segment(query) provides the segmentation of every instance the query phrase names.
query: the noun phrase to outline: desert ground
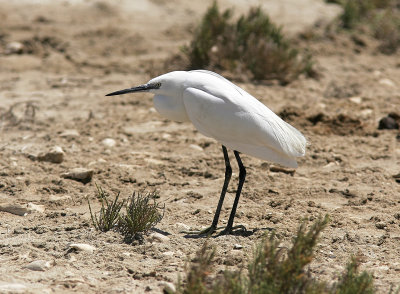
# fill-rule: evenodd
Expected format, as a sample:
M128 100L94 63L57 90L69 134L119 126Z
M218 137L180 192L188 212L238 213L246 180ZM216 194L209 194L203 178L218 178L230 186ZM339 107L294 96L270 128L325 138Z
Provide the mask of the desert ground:
M224 162L220 146L215 140L202 136L190 123L177 123L162 118L154 109L151 94L104 97L107 93L146 82L166 69L183 70L165 62L190 42L194 28L212 1L157 0L125 1L97 0L33 1L0 1L0 293L158 293L184 276L185 265L205 242L205 238L189 238L181 231L210 226L224 178ZM400 286L400 185L394 176L400 173L400 142L398 130L378 130L379 120L391 113L400 114L400 54L386 55L377 52L378 41L370 37L340 34L328 38L298 39L299 45L312 53L319 75L318 79L302 77L285 86L273 82L234 81L302 132L309 141L305 157L299 159L299 168L292 174L273 169L271 164L243 154L242 159L247 169L247 177L234 224L243 224L253 234L221 236L207 240L217 249L215 271L242 269L251 257L254 248L267 232L274 230L284 246L289 246L301 220L329 214L331 221L320 237L310 269L319 279L335 280L353 254L361 259L361 269L372 272L378 293L387 293L392 285ZM97 212L100 206L96 198L96 183L111 194L126 198L136 191L157 191L161 197L156 201L165 206L164 218L142 243L126 244L117 232L96 232L91 223L87 198ZM341 11L337 6L318 1L227 1L220 1L221 8L234 7L236 15L247 11L250 5L262 4L263 9L292 36L325 25ZM226 224L237 183L238 170L231 150L233 174L219 223ZM92 180L85 184L62 176L77 167L93 171ZM62 160L49 159L45 154L62 148ZM73 250L72 244L93 245L85 250Z

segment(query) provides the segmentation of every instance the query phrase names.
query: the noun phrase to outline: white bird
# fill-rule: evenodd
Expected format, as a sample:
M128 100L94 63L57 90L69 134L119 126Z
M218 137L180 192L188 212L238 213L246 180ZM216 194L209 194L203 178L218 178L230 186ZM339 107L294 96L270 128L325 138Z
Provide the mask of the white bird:
M262 103L247 92L221 76L213 72L204 70L193 70L191 71L176 71L164 74L152 79L147 83L139 86L110 93L105 96L125 94L135 92L149 92L154 93L154 106L161 115L170 120L181 122L191 121L196 129L206 136L216 139L222 146L225 162L225 178L219 201L211 227L197 233L202 234L211 234L217 230L217 225L222 205L232 173L227 148L233 149L239 168L239 182L236 195L227 226L220 234L231 234L234 228L233 223L243 184L245 180L246 171L240 157L239 152L288 167L297 168L296 158L305 155L306 139L299 131L284 121Z

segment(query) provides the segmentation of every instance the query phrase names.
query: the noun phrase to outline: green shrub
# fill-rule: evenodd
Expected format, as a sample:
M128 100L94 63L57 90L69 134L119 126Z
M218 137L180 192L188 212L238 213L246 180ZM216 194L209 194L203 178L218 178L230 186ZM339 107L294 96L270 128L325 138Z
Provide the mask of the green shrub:
M346 270L339 279L339 283L337 283L334 287L337 291L333 293L348 294L358 293L361 294L371 294L376 292L373 286L373 277L366 272L358 273L359 262L356 257L352 257L350 262L347 265Z
M361 25L366 25L370 27L373 36L382 41L378 49L383 53L388 54L394 54L400 46L400 4L395 0L335 0L333 1L343 7L343 12L340 16L340 26L347 30L352 30Z
M375 37L381 41L379 49L382 53L389 54L394 54L400 46L400 12L397 8L397 10L385 10L379 14L375 17L374 26L373 28Z
M97 197L101 203L101 208L97 215L92 213L91 205L88 198L88 203L92 222L95 229L104 232L114 229L117 225L119 220L119 213L124 203L123 201L118 201L119 193L115 198L113 202L109 202L107 198L109 195L100 187L96 185L97 191Z
M216 248L209 248L207 242L203 246L197 253L188 270L186 283L179 281L176 293L192 294L196 293L229 294L278 294L283 293L314 294L348 294L375 293L372 275L366 272L359 273L357 260L352 258L344 272L340 276L337 282L332 284L324 281L320 281L312 276L307 267L312 260L314 249L320 233L327 225L328 217L317 220L307 231L304 223L300 225L297 234L293 239L291 248L287 250L283 249L273 233L258 245L248 266L248 271L245 275L242 271L237 272L225 271L213 279L210 277Z
M93 213L89 200L88 201L92 223L96 230L106 232L112 229L121 233L124 237L127 243L132 243L133 240L140 238L141 234L146 233L158 223L160 222L164 214L159 212L164 208L156 203L155 199L160 197L157 192L146 193L138 192L139 193L134 192L130 198L126 201L119 201L119 192L112 202L108 201L109 194L100 187L96 186L98 192L97 196L101 203L101 207L97 215ZM125 213L120 212L123 206L125 209Z
M139 233L146 233L158 223L160 222L164 215L160 213L160 209L164 209L158 205L155 200L159 195L155 192L142 194L144 193L137 192L139 193L134 192L125 205L125 213L120 216L118 224L118 229L124 236L126 242L131 243L136 237L137 239ZM152 203L149 201L152 200Z
M221 13L215 1L212 6L208 9L195 33L194 37L189 47L184 47L183 51L188 56L190 63L190 69L206 68L243 73L249 72L254 80L263 80L276 79L283 83L287 83L293 80L303 73L310 76L314 74L313 63L309 54L300 53L282 33L282 28L275 25L259 7L250 9L247 15L241 16L235 24L232 20L232 10L228 9Z

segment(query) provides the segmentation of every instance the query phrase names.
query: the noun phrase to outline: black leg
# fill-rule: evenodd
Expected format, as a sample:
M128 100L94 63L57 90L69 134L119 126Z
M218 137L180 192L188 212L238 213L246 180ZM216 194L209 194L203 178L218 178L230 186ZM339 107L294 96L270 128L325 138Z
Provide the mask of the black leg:
M211 227L215 229L217 228L217 224L219 219L219 217L223 203L228 186L229 183L231 178L232 172L232 167L231 169L229 158L226 147L222 144L223 155L224 153L225 165L226 169L225 170L225 178L223 186L218 204L214 217Z
M209 235L213 233L217 230L217 226L221 210L225 196L231 177L232 173L232 169L230 163L228 153L226 147L222 144L222 149L224 156L226 170L225 168L225 178L223 186L220 197L214 217L213 221L211 226L201 231L195 232L186 232L184 233L192 234L205 235Z
M226 227L220 234L222 235L226 234L230 234L232 231L234 218L236 213L236 211L240 196L243 185L245 181L246 174L246 170L243 164L239 155L239 152L235 151L234 151L235 156L238 163L239 169L239 182L234 202L228 222L227 226Z

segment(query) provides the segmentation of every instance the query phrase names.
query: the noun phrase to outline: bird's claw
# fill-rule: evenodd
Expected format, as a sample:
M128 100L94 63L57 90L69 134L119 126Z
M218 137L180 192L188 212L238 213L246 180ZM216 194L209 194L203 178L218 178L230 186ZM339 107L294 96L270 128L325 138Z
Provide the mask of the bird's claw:
M198 231L183 231L181 232L190 235L194 235L205 236L203 235L209 236L211 235L218 230L222 228L223 227L220 227L210 226L202 230Z
M223 228L224 227L219 227L211 226L199 231L183 231L181 232L189 235L208 236L212 235L214 233L218 230ZM244 225L238 225L237 226L231 227L227 227L218 234L217 236L228 235L232 235L238 232L248 232Z
M234 231L242 232L247 232L247 229L242 225L236 225L238 226L231 227L227 227L222 231L218 234L218 236L227 235L231 235L235 233Z

